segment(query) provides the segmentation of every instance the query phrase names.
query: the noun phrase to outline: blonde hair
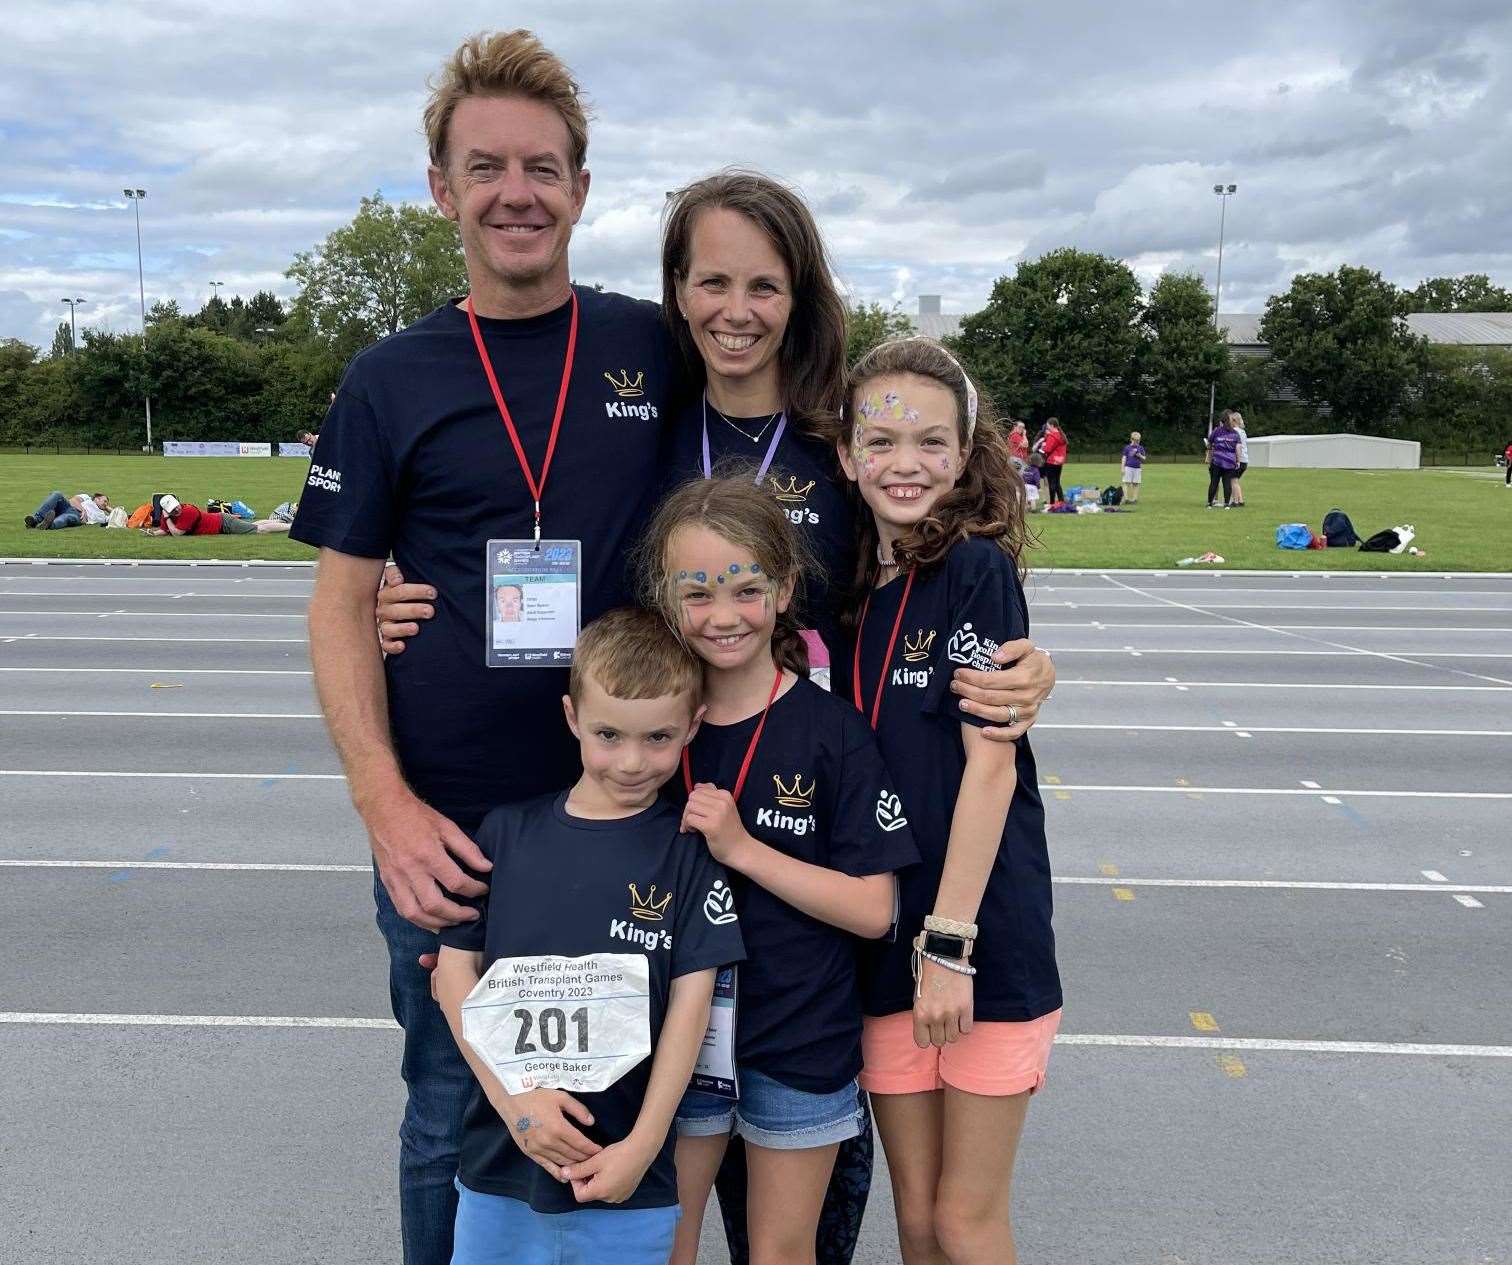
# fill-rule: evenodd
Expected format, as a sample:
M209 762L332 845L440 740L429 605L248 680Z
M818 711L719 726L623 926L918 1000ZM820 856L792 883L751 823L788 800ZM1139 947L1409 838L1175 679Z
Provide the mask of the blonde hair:
M584 169L588 143L588 118L578 85L567 66L529 30L519 29L505 33L480 33L466 39L448 59L430 84L431 92L423 117L431 164L441 169L445 166L449 124L459 102L469 96L500 97L517 96L539 101L554 108L569 130L570 160L574 175Z
M800 633L802 594L805 577L817 569L804 542L775 498L754 484L751 471L742 466L722 465L713 479L689 481L667 495L658 506L636 553L641 600L660 614L668 626L682 636L682 613L675 576L668 563L668 554L674 534L686 527L701 527L739 547L749 550L772 587L773 601L779 588L791 582L794 594L785 612L778 612L771 645L773 659L783 667L806 676L809 670L807 647Z
M936 503L930 515L910 528L893 546L893 556L903 569L930 567L942 561L953 545L973 535L991 539L1023 569L1023 554L1031 542L1026 516L1026 492L1021 478L1012 464L1009 447L988 400L975 389L959 362L936 341L916 336L885 341L872 349L854 365L847 382L843 416L847 444L859 418L856 402L868 382L880 377L907 374L931 380L949 391L956 404L958 440L965 456L963 471L954 488ZM863 514L854 607L873 586L878 572L877 552L878 538L874 517ZM976 425L968 424L972 401L976 404Z
M610 698L636 700L689 694L695 709L702 695L702 667L697 659L657 613L637 607L614 608L584 627L576 641L569 679L569 694L575 706L580 700L585 680L591 678Z

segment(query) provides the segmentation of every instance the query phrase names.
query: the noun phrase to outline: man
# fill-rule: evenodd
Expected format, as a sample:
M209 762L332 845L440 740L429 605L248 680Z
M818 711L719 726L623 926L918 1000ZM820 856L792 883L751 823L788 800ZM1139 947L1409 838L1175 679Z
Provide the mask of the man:
M27 529L62 529L84 525L104 525L108 522L111 506L108 496L102 492L93 493L81 492L70 498L55 490L41 504L36 511L23 517L24 524Z
M672 379L668 345L655 305L571 285L567 246L589 190L586 119L568 69L526 31L468 39L444 66L426 110L430 187L438 208L459 226L471 292L356 356L322 427L293 536L321 549L309 619L316 686L374 852L378 921L389 945L393 1011L406 1032L403 1070L410 1092L401 1134L401 1207L407 1265L440 1265L450 1259L459 1137L472 1081L417 959L436 950L436 930L476 917L454 897L478 897L486 889L462 867L484 874L489 865L471 838L488 807L568 786L576 775L577 748L555 719L568 684L566 666L487 666L488 542L506 542L529 558L538 527L546 542L581 542L575 574L582 623L626 601L623 554L649 510ZM438 593L430 635L385 665L373 634L373 597L389 552L408 574L425 577Z
M660 442L673 414L671 349L655 305L571 285L567 247L589 191L586 121L571 74L527 31L468 39L444 65L425 112L432 198L459 228L471 292L356 356L323 424L292 536L322 549L310 611L311 652L317 688L375 857L377 918L389 947L392 1006L405 1032L403 1074L410 1090L401 1135L401 1207L407 1265L441 1265L450 1259L458 1145L472 1081L418 960L436 953L436 930L477 916L453 897L479 897L489 865L471 838L489 807L565 788L577 777L577 748L556 718L569 676L559 648L527 640L559 629L560 618L516 622L522 640L501 651L491 646L490 590L521 570L558 581L531 587L559 594L574 579L581 624L628 600L624 561L650 510L650 491L661 484ZM384 662L373 634L373 596L389 553L405 574L425 579L405 594L425 603L426 635Z

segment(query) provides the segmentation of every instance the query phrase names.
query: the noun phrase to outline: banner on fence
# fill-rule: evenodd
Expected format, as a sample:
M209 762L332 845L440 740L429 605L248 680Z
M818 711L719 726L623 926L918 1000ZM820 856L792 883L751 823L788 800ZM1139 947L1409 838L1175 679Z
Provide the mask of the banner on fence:
M296 457L308 459L312 454L312 450L308 444L293 442L279 442L278 447L278 456L283 457Z
M164 441L162 454L166 457L270 457L272 453L272 443L216 441Z

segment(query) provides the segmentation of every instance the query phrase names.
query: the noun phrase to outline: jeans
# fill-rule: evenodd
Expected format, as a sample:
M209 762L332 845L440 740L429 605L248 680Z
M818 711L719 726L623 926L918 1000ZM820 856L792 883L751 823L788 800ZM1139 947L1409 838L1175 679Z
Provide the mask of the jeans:
M79 512L62 492L54 491L47 497L33 514L33 518L40 520L49 512L54 512L56 516L50 525L50 529L60 529L80 526L82 520Z
M390 959L390 991L393 1014L405 1033L401 1072L409 1091L400 1132L400 1202L404 1265L447 1265L452 1256L457 1203L455 1183L465 1113L476 1083L458 1048L445 1018L431 994L430 975L416 961L421 953L437 953L438 937L401 918L374 868L374 892L377 925L387 943Z

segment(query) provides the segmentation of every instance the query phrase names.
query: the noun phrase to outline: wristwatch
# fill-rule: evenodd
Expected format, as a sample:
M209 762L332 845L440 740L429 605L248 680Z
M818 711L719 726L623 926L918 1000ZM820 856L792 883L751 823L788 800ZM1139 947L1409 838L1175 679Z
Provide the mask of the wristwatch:
M922 943L920 947L926 952L957 960L963 960L969 957L975 942L965 937L926 930L922 934Z

